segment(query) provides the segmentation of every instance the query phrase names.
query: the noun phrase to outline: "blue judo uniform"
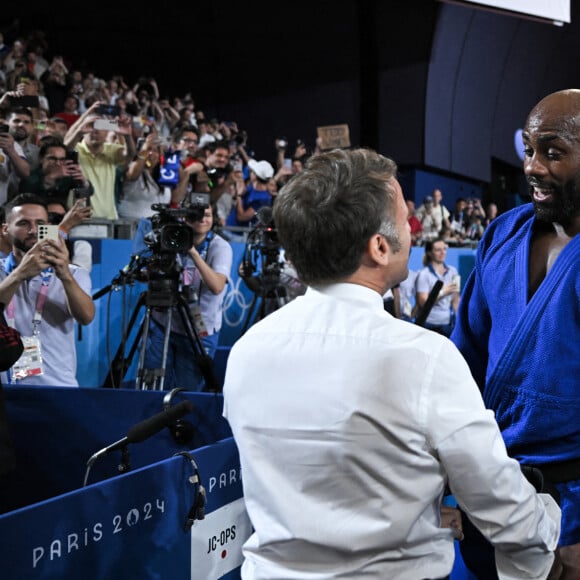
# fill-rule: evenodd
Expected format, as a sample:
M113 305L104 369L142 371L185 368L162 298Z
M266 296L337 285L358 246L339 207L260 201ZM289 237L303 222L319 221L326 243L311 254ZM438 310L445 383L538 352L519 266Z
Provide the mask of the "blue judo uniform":
M531 234L535 218L532 204L526 204L500 216L491 222L478 246L475 267L467 281L461 299L457 323L451 337L467 361L480 388L486 406L494 411L509 454L523 464L544 466L566 461L580 462L580 235L576 235L563 249L532 298L528 301L528 269ZM580 543L580 478L575 467L570 470L570 479L555 486L561 495L562 520L561 545Z

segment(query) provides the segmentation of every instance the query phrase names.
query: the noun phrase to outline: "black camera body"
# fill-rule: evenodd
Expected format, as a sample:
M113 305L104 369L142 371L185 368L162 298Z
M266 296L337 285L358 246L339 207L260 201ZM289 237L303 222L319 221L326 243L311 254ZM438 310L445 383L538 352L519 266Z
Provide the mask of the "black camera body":
M183 207L177 208L172 208L165 204L155 204L151 206L157 213L149 218L152 224L152 229L145 237L145 243L151 248L153 255L168 254L175 254L187 252L193 244L193 229L184 222L184 218L193 221L199 221L203 218L205 211L210 205L210 195L201 193L190 193L189 199Z

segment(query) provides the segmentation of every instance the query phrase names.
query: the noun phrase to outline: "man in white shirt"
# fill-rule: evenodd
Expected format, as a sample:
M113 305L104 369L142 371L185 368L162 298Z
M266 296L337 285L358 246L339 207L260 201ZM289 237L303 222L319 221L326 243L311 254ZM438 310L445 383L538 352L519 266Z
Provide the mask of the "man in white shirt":
M305 294L260 320L234 344L229 356L224 387L224 415L229 422L240 453L246 507L255 531L244 545L243 579L304 579L357 578L401 580L445 577L453 570L455 527L441 527L441 504L447 486L474 523L495 546L498 569L505 578L546 578L552 566L559 533L559 509L551 497L538 494L522 475L517 462L508 456L492 412L486 410L466 363L449 339L391 316L383 307L382 294L405 279L411 240L406 209L394 162L367 149L337 150L311 157L304 170L283 187L274 206L274 219L281 244L302 281L309 286Z

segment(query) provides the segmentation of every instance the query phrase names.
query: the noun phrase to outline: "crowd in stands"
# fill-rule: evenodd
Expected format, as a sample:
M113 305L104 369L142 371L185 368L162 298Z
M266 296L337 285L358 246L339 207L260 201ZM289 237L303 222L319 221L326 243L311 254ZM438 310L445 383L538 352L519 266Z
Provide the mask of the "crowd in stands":
M408 211L413 245L424 245L440 237L450 246L460 247L476 245L482 237L486 227L498 214L498 206L494 203L489 203L484 210L481 199L458 197L452 212L443 204L443 195L440 189L435 189L431 194L425 197L422 204L417 208L412 200L407 200Z
M140 220L153 215L152 204L169 204L174 208L188 202L191 193L209 193L218 226L234 229L252 227L262 206L271 206L279 188L301 169L312 152L300 141L292 149L285 139L275 139L272 160L253 159L248 132L239 130L236 123L207 118L202 110L197 109L191 94L172 96L163 93L154 78L140 77L131 83L121 76L104 79L76 68L71 60L60 55L49 58L49 45L45 34L39 30L6 39L0 31L0 205L23 192L36 193L48 201L61 203L70 211L78 197L89 198L90 218Z
M248 131L239 129L236 123L207 118L202 110L197 109L191 93L177 96L164 94L154 78L142 76L131 82L122 76L100 79L93 72L78 70L71 59L58 55L50 57L49 40L41 30L6 38L0 33L0 203L5 203L19 193L33 192L72 209L76 197L90 197L91 218L139 220L153 215L152 204L181 205L191 192L210 194L216 225L233 231L255 226L260 207L271 206L280 187L301 170L309 156L319 150L319 141L312 151L301 141L291 146L285 138L275 138L272 160L253 159ZM478 241L497 208L490 207L484 211L479 200L458 200L452 212L443 204L441 190L435 189L418 208L409 200L409 217L414 245L421 245L440 237L453 246L471 245Z

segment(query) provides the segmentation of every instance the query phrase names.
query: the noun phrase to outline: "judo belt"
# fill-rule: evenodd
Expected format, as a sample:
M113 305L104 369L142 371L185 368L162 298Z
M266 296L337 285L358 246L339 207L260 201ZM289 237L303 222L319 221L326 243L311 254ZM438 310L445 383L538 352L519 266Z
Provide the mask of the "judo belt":
M536 465L535 467L541 471L543 475L543 477L551 483L562 483L580 479L580 459L572 459L564 461L553 463Z
M538 492L549 493L559 504L560 496L553 484L563 483L580 479L580 459L573 459L565 461L547 464L535 465L520 465L523 474Z

